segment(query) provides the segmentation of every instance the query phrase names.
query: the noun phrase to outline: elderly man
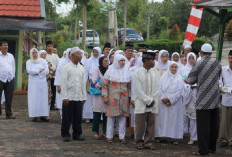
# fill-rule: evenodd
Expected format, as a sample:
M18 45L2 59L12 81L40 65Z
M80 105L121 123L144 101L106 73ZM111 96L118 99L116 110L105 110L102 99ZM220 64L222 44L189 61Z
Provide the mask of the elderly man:
M72 48L70 52L71 58L71 62L65 65L62 71L61 76L61 87L63 103L62 108L62 120L61 133L64 142L68 142L70 141L70 137L69 130L72 123L73 131L73 140L85 140L83 139L85 138L81 137L82 131L82 125L81 127L82 116L83 104L85 103L86 99L86 84L84 74L84 69L82 65L80 63L82 56L80 49L76 48Z
M206 43L201 47L201 51L203 56L201 60L196 62L191 71L189 75L185 80L186 83L192 85L197 84L197 89L196 112L197 127L198 143L198 152L193 152L194 155L208 155L208 153L215 153L216 149L216 143L218 135L219 125L219 111L220 97L219 80L221 72L221 65L219 61L215 59L211 58L212 50L212 46Z
M15 119L15 117L12 112L11 108L12 102L14 85L15 71L15 61L14 56L10 53L8 51L8 43L7 41L3 41L1 42L0 61L0 101L1 99L3 90L5 94L5 106L6 118L9 119ZM0 105L0 115L2 114L1 107Z

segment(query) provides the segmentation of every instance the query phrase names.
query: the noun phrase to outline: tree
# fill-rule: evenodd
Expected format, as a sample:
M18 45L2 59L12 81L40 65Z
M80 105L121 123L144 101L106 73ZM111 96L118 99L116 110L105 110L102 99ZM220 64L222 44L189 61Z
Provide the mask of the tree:
M174 24L172 28L169 32L169 39L172 40L181 40L181 33L180 29L176 23L175 26Z

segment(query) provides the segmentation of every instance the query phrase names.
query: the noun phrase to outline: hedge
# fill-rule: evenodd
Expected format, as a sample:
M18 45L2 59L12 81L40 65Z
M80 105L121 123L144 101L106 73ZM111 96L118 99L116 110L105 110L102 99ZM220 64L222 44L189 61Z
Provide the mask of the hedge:
M138 43L134 44L136 50L138 46L138 44L146 44L148 47L148 49L155 50L159 50L163 49L168 50L171 55L174 52L180 52L183 48L182 49L183 41L178 41L168 40L164 39L166 40L154 40ZM204 38L196 38L192 44L193 50L200 52L201 46L205 43L210 43L213 47L214 50L214 45L208 40ZM119 47L122 49L124 49L124 47L122 46Z

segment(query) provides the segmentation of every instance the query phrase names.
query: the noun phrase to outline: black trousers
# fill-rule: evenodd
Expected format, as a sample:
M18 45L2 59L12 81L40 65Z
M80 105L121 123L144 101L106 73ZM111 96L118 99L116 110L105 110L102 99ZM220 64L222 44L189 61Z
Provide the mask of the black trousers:
M62 118L61 135L63 137L70 137L69 130L72 123L73 133L73 137L76 137L82 134L82 125L81 127L82 119L82 115L83 105L81 101L69 101L69 103L68 105L64 105L63 103L62 110Z
M51 104L51 108L52 108L56 107L54 106L56 98L56 86L54 84L54 80L56 79L52 78L51 81L52 97Z
M8 81L5 83L0 81L0 102L1 100L3 90L5 94L5 109L6 115L7 117L12 115L12 108L11 110L12 102L13 95L14 85L14 79L9 82ZM1 102L0 104L0 111L1 109Z
M207 155L209 152L209 150L216 152L216 144L218 136L219 128L219 108L215 108L217 109L203 110L196 110L197 127L198 143L198 152L202 155Z

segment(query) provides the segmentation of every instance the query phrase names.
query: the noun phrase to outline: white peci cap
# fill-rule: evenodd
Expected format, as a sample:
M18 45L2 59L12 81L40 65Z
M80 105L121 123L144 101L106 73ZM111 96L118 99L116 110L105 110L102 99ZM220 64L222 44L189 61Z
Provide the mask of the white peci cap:
M205 53L212 53L212 46L210 44L206 43L202 45L201 50L202 51Z

